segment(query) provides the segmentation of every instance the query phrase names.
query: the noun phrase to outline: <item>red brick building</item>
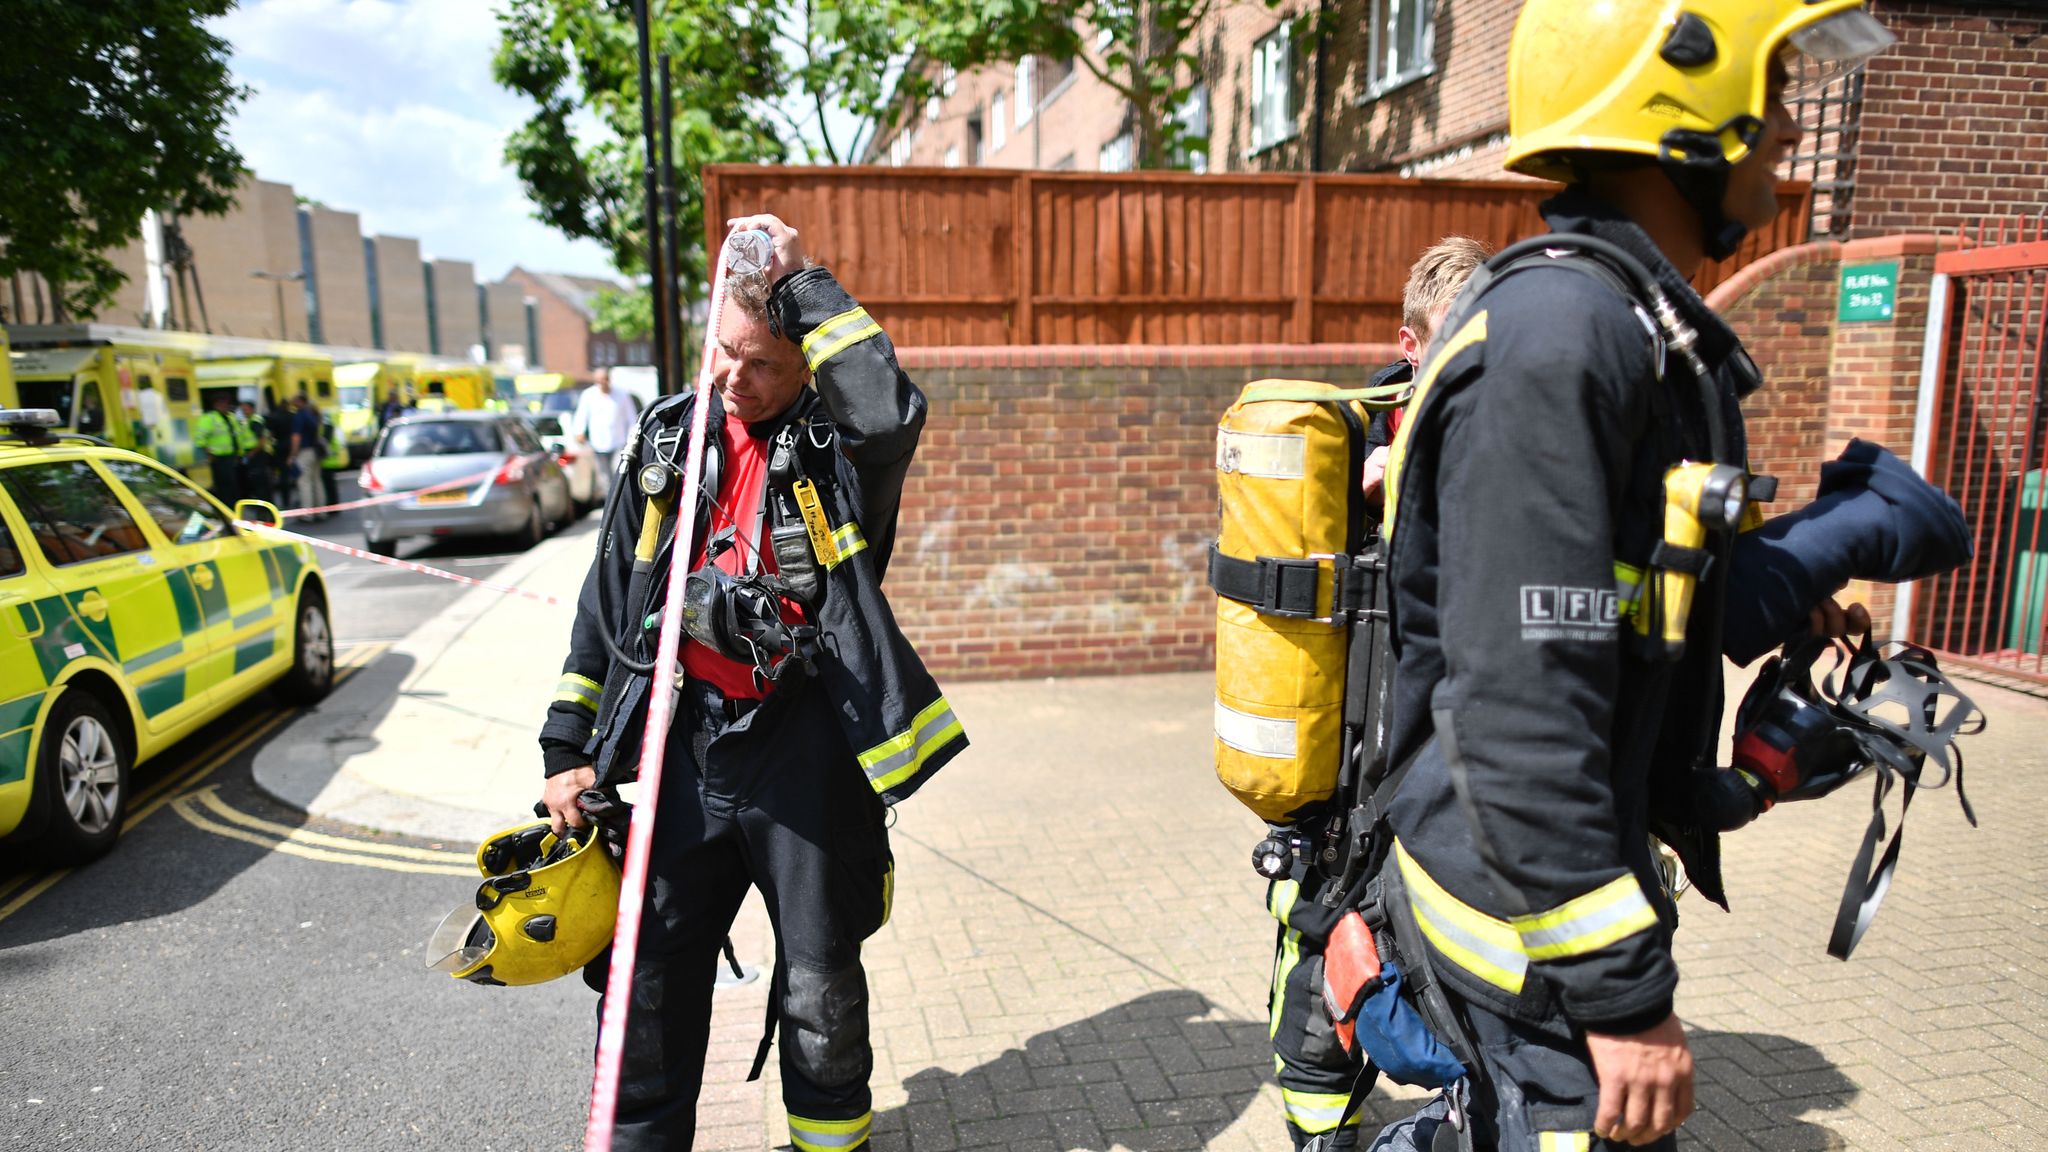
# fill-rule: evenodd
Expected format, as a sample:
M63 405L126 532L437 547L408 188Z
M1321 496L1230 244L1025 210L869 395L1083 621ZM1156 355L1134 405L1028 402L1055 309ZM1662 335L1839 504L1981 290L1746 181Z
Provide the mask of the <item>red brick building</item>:
M1196 37L1202 75L1183 114L1209 136L1208 156L1194 165L1220 171L1346 171L1449 178L1498 178L1507 145L1506 60L1519 0L1329 0L1326 34L1317 41L1298 19L1317 7L1308 0L1288 0L1276 9L1243 0L1218 5ZM1951 227L1975 216L2038 212L2048 201L2048 1L1975 4L1871 0L1871 9L1900 40L1856 77L1799 103L1808 132L1790 175L1816 181L1815 232L1848 238ZM1131 167L1128 109L1123 99L1084 67L1028 59L941 77L940 93L871 145L870 161L899 165L1120 169Z
M599 291L619 289L623 286L611 280L558 273L537 272L516 266L508 272L503 283L516 284L535 303L530 335L535 346L527 349L528 362L538 370L564 373L579 381L589 382L593 368L621 365L646 365L652 363L649 340L622 341L613 333L593 330L593 299Z

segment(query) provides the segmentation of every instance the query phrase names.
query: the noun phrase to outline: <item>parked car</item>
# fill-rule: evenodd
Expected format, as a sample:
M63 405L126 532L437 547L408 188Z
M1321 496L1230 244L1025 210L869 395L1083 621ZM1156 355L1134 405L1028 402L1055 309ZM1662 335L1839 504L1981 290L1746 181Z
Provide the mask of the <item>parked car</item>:
M377 555L394 556L398 541L409 536L515 536L524 548L537 544L551 527L567 522L576 512L565 473L524 420L510 413L448 410L396 419L385 429L359 475L359 485L370 495L409 493L404 498L363 508L366 548Z
M537 437L562 469L568 481L572 498L578 509L586 511L599 501L596 456L587 445L576 444L564 429L562 416L551 413L524 416Z
M52 434L61 417L50 409L0 411L0 577L0 838L36 842L43 858L77 863L111 850L127 813L133 769L268 687L289 703L314 703L331 688L334 657L324 578L309 546L237 527L236 520L278 521L274 505L245 500L233 512L158 461L85 438Z

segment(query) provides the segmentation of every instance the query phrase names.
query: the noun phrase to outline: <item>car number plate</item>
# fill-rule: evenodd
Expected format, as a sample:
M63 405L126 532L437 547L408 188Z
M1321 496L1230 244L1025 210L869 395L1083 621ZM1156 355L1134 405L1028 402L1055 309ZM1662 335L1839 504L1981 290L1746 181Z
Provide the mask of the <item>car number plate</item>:
M415 498L416 502L422 504L441 504L462 502L467 500L470 494L467 489L454 489L441 491L425 492Z

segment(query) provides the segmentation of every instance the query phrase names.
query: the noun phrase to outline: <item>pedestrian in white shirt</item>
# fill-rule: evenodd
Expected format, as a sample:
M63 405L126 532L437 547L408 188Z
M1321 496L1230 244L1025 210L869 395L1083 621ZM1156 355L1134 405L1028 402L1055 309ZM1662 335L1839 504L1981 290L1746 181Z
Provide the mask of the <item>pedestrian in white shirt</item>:
M619 453L631 435L637 419L637 407L632 397L613 388L606 368L597 368L594 373L594 386L583 391L571 416L570 430L577 443L588 447L597 458L597 494L600 499L607 495Z

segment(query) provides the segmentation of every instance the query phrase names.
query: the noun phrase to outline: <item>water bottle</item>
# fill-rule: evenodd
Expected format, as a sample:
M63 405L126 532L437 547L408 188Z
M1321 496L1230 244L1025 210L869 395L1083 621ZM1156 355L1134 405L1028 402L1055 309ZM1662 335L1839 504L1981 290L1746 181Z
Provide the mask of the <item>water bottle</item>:
M724 246L724 259L727 270L732 274L747 275L765 272L772 264L773 244L770 236L765 230L745 230L730 234Z

